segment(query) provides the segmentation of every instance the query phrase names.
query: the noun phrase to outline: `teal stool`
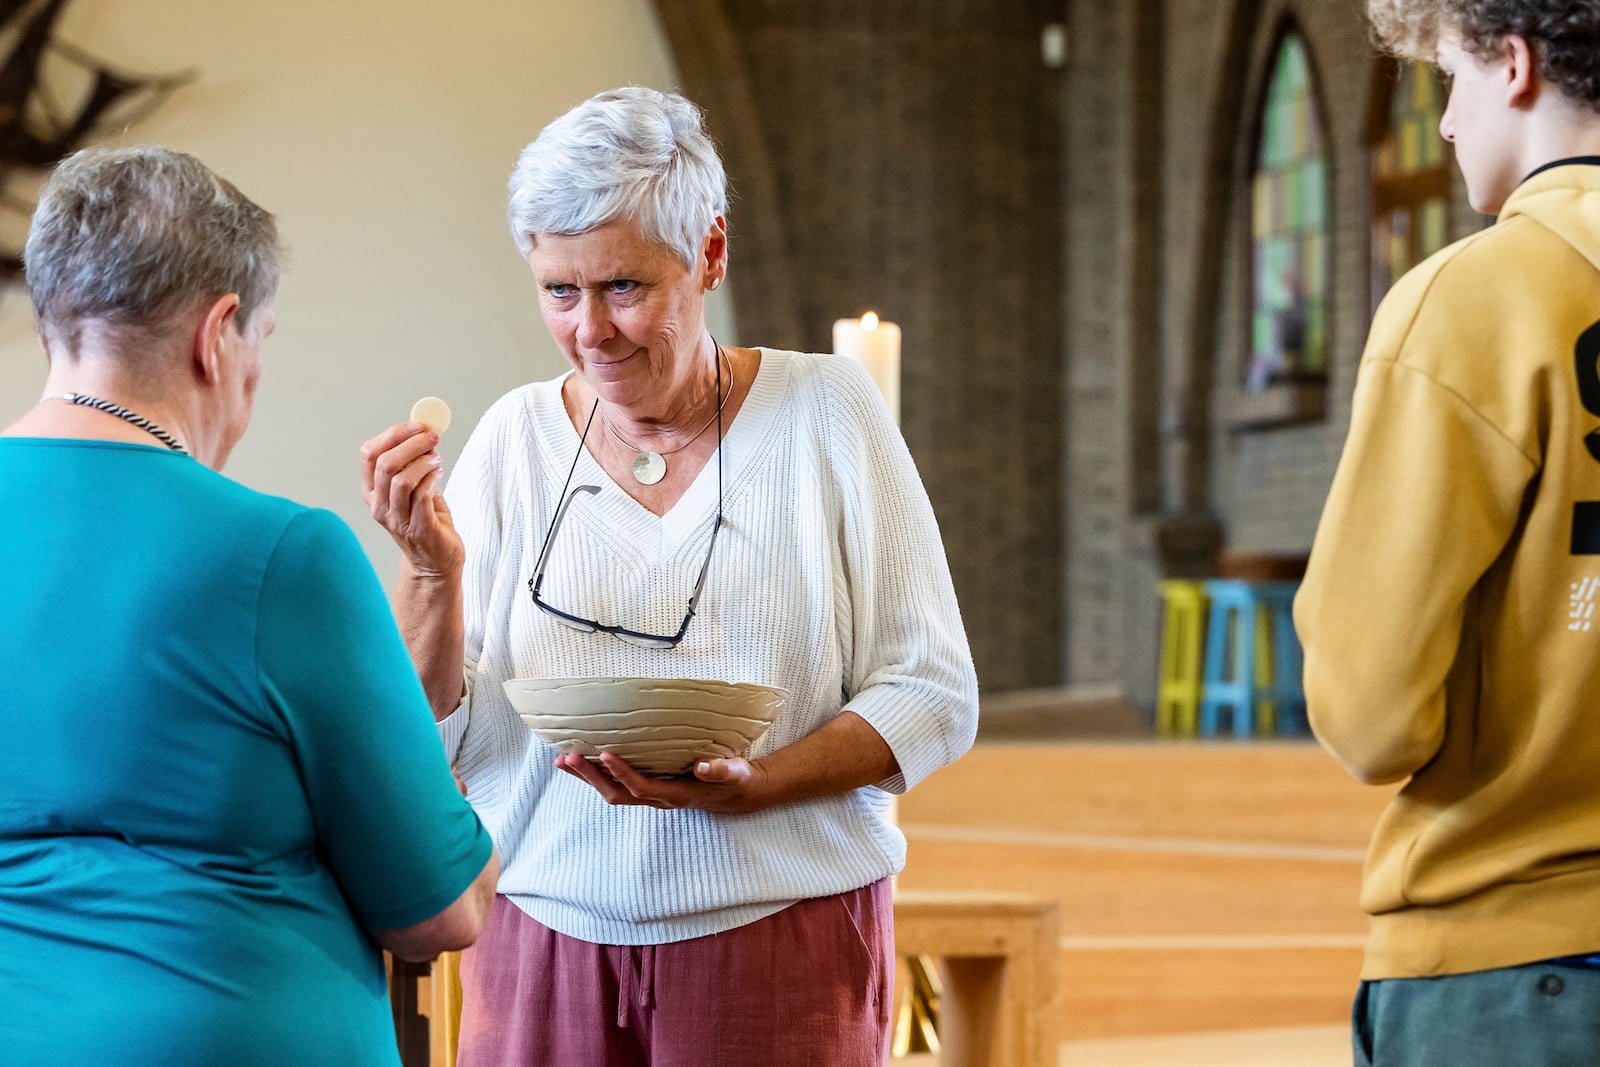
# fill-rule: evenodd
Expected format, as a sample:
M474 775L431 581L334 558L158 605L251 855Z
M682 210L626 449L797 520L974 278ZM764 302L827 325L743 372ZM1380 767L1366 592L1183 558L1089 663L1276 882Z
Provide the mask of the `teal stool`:
M1205 645L1205 663L1199 719L1199 734L1204 737L1218 736L1222 711L1227 708L1234 736L1245 737L1255 732L1265 736L1298 732L1306 711L1300 678L1302 655L1292 622L1292 601L1299 584L1292 582L1258 582L1218 578L1203 583L1210 604Z
M1287 736L1309 732L1303 682L1303 652L1293 622L1293 600L1299 584L1292 582L1259 583L1256 591L1263 610L1269 619L1272 638L1270 661L1271 677L1257 680L1256 699L1270 709L1278 736Z

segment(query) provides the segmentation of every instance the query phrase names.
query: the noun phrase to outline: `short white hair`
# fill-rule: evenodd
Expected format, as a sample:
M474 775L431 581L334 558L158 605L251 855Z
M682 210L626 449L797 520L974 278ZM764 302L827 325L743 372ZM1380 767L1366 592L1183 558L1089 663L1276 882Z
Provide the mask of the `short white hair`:
M647 238L669 248L691 269L716 218L727 214L727 180L715 146L704 130L701 109L683 96L640 87L626 87L598 94L553 121L521 153L509 182L508 222L520 253L526 259L538 234L577 235L617 220L632 220Z

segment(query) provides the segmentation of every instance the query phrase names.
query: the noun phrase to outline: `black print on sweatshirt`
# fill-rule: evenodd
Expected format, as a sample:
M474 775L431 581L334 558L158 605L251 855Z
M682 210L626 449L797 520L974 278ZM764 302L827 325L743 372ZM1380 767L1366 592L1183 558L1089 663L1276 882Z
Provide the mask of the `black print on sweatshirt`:
M1581 334L1575 346L1575 367L1580 400L1585 410L1600 418L1600 322L1596 322ZM1579 501L1574 504L1570 551L1572 555L1600 555L1600 501ZM1600 463L1600 427L1585 434L1584 443L1592 458Z

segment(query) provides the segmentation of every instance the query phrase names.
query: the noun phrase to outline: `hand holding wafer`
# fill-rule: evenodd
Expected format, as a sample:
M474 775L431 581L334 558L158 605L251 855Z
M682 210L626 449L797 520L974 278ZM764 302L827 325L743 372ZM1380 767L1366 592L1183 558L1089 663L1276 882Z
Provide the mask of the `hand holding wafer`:
M375 519L384 527L402 550L413 570L420 574L445 574L459 567L465 555L441 493L442 461L435 447L452 420L449 405L440 398L429 396L415 402L407 422L395 425L362 445L363 497Z

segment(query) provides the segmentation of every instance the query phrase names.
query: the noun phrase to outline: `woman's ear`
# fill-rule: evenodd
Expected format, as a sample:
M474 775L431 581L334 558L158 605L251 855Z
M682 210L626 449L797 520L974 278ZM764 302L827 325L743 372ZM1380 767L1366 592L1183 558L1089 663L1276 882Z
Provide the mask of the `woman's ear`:
M220 379L222 353L228 333L233 327L240 303L239 294L228 293L208 305L202 305L202 313L195 327L193 360L197 377L208 384L214 384Z
M705 272L705 289L712 290L718 288L726 275L728 258L728 246L725 218L720 215L715 217L703 248L703 268Z

